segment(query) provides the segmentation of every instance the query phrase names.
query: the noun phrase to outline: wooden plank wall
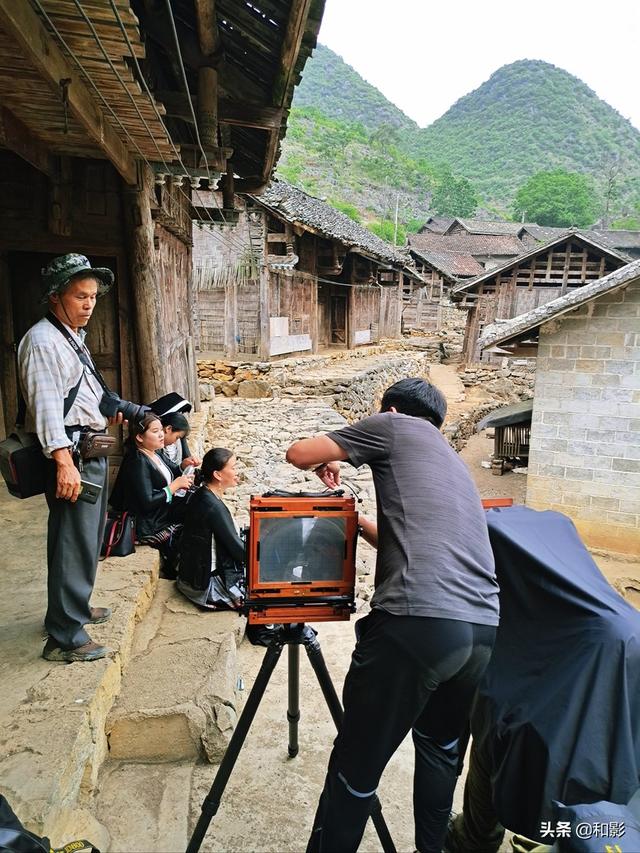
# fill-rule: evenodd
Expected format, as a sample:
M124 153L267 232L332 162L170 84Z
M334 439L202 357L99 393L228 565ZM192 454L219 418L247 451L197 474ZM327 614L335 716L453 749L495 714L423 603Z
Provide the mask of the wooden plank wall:
M376 285L367 285L363 286L354 286L350 288L351 324L351 346L357 345L357 333L370 332L369 340L364 340L364 335L360 335L363 339L359 343L370 343L377 339L379 332L380 304L380 288Z
M548 302L572 289L596 280L618 268L623 263L595 249L575 240L569 240L502 272L478 286L478 308L473 307L469 310L464 352L466 361L477 361L482 357L476 341L484 327L497 319L510 319Z
M380 310L379 333L381 338L396 338L400 337L401 312L402 312L401 294L397 285L393 286L383 286L381 290L380 301Z
M289 317L289 335L312 334L315 330L317 304L316 285L314 277L295 271L291 273L271 271L270 276L270 286L269 313L270 317Z

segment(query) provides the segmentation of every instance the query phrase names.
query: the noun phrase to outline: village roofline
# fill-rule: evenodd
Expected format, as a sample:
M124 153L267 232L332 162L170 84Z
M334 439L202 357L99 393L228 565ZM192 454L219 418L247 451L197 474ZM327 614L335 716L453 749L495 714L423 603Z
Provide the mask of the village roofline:
M470 234L474 235L495 236L512 236L519 237L522 232L527 229L528 223L511 222L503 220L483 220L471 218L464 218L456 217L448 228L443 233L445 237L457 223L459 225Z
M612 248L605 246L579 230L568 229L568 231L545 243L541 243L526 253L510 259L501 265L490 269L475 278L460 284L452 290L452 296L469 291L481 283L498 275L503 272L524 262L571 238L577 238L597 249L626 264L630 261L628 257Z
M471 234L467 232L448 234L441 234L425 231L409 236L409 245L421 251L449 251L473 255L474 257L481 256L502 258L506 257L511 258L523 255L528 249L518 237L513 235Z
M252 200L268 209L273 215L294 225L299 225L309 232L330 240L334 240L341 243L348 249L394 267L400 267L419 280L423 280L416 270L411 267L408 253L387 243L324 201L280 179L273 181L262 195L248 195Z
M587 303L602 295L627 285L640 277L640 259L622 267L595 281L575 289L526 313L505 321L492 324L486 328L478 341L482 350L490 346L507 343L570 311Z
M461 274L457 275L453 273L451 267L447 268L442 262L442 256L447 254L454 263L457 260L466 263L473 261L478 267L482 266L469 254L465 253L441 251L442 252L421 251L413 247L409 247L410 253L417 256L423 262L428 264L445 277L449 283L454 284L458 282Z

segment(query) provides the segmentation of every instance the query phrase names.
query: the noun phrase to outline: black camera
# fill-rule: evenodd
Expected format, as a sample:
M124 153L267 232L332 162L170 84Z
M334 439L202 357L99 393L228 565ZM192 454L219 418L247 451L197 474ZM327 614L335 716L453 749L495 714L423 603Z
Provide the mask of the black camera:
M132 422L140 421L148 412L152 411L150 407L145 405L139 405L129 401L124 400L116 393L112 391L104 391L99 406L100 412L107 418L115 418L121 412L123 415L124 420Z

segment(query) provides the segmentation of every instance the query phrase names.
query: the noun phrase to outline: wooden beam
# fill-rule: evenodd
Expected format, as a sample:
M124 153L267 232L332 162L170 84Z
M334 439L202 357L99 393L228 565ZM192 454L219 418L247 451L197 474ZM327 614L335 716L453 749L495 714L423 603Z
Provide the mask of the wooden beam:
M7 34L17 42L26 58L49 84L58 97L60 96L60 80L71 79L68 89L68 102L69 110L122 176L126 184L136 184L136 163L129 151L97 105L76 69L71 66L32 8L31 4L22 0L0 0L0 24Z
M279 66L279 70L273 90L273 106L282 106L286 105L288 90L295 84L295 70L300 48L305 31L308 16L313 0L292 0L288 23L283 43Z
M36 137L26 125L4 106L0 110L0 145L12 151L43 173L49 176L53 174L54 169L51 156L47 147L41 140Z
M220 98L218 104L218 122L230 125L237 125L262 129L279 129L282 123L284 112L282 108L266 106L225 98ZM194 123L186 95L182 92L166 90L160 90L156 92L156 99L165 106L168 116L179 118L190 123ZM197 113L198 102L196 98L192 99Z

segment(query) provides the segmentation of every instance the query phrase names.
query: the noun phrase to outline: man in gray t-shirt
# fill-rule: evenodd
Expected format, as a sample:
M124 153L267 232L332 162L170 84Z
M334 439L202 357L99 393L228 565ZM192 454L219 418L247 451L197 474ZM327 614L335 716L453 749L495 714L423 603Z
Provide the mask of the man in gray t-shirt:
M380 413L329 434L296 442L287 452L287 460L301 469L313 468L327 487L340 485L339 461L371 465L377 498L377 524L361 517L363 537L378 549L372 612L357 624L358 640L344 687L345 716L334 747L308 850L335 853L357 850L382 770L408 731L412 730L416 753L414 804L417 849L423 853L441 851L455 785L458 740L465 727L476 686L489 660L499 614L498 591L486 523L479 496L466 467L439 432L446 413L446 400L435 387L421 379L406 379L390 387L384 394Z

